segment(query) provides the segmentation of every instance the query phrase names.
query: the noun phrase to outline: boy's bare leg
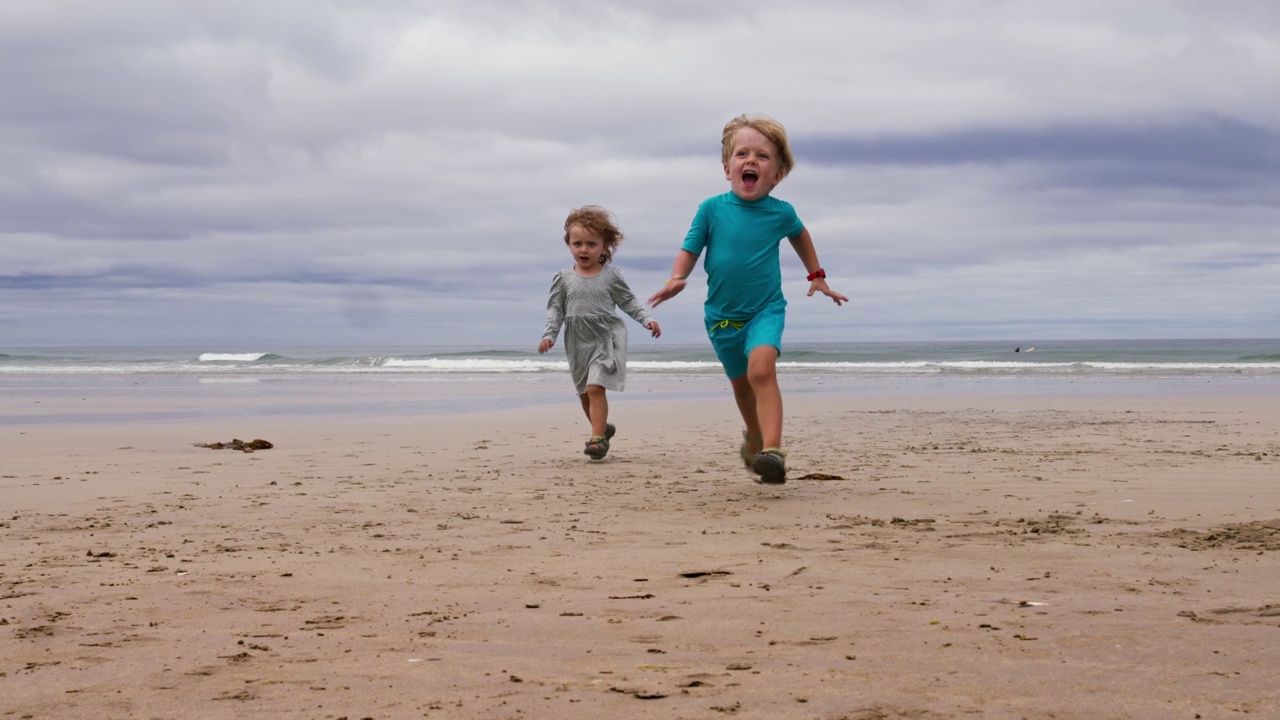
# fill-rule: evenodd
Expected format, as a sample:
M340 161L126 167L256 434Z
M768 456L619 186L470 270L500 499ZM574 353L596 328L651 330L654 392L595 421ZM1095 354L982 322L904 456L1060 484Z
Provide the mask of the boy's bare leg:
M603 437L606 433L606 429L608 414L608 403L605 388L598 385L587 385L587 393L579 395L582 406L592 428L591 433L592 437Z
M755 447L754 438L758 443L761 436L761 430L757 410L757 400L747 374L730 380L737 406L744 422L747 437L748 451L752 454L759 451L762 447Z
M758 421L759 433L763 439L763 448L780 448L783 422L783 407L781 393L776 374L777 349L771 346L760 346L753 349L748 359L748 371L746 377L755 398L755 408L754 413ZM739 395L735 388L735 396Z

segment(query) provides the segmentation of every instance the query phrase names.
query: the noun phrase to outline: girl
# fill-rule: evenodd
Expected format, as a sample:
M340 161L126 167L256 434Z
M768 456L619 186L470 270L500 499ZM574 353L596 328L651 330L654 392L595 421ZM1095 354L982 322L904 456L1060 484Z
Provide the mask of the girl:
M565 241L574 260L573 267L559 271L553 279L547 304L546 325L537 352L546 353L553 345L563 323L565 348L572 379L584 410L591 424L591 435L583 452L593 459L602 459L609 451L609 441L617 429L609 423L606 390L623 391L625 383L627 335L624 323L614 312L615 305L650 331L654 338L661 336L660 328L643 303L636 298L618 270L608 264L623 236L606 209L596 206L585 206L571 211L565 222Z

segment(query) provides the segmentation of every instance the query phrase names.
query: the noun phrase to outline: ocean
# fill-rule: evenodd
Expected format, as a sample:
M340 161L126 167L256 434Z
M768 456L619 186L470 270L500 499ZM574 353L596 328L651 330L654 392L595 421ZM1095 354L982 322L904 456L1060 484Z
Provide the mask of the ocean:
M512 403L575 402L560 347L543 356L529 348L469 347L282 347L0 348L0 425L66 421L160 420L228 412L246 414L436 414L501 408ZM1280 339L1179 339L1171 340L1046 340L1017 345L1007 342L878 342L787 345L777 367L785 394L812 392L881 393L1026 393L1067 392L1073 394L1228 392L1280 395ZM631 343L627 392L611 394L611 400L725 396L728 386L709 346ZM83 401L84 409L68 406L67 397ZM201 403L215 396L224 402Z
M925 376L948 375L1052 375L1205 376L1240 375L1280 377L1280 339L1200 340L1093 340L1047 341L1018 346L1005 342L878 342L788 346L779 361L779 373L786 375L874 375ZM341 376L522 375L567 372L567 366L558 347L544 356L528 349L469 347L322 348L58 348L0 348L0 380L42 375L236 377L319 375ZM671 375L720 374L720 367L708 345L663 346L659 343L631 344L628 369L633 373Z

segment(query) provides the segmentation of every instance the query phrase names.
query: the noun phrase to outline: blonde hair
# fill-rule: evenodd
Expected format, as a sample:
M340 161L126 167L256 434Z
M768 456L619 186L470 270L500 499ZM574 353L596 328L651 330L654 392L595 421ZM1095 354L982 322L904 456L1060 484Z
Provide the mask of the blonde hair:
M565 233L564 238L565 243L569 244L569 231L572 226L577 225L601 238L604 248L600 258L601 264L610 262L613 252L622 241L624 237L623 233L617 226L613 216L609 211L602 207L594 205L587 205L575 209L570 212L564 224Z
M734 150L733 144L736 133L744 127L749 127L760 133L776 147L778 154L777 160L780 173L784 178L794 167L794 159L789 143L786 131L782 124L770 117L763 115L752 115L742 114L729 121L724 127L722 135L722 164L728 165Z

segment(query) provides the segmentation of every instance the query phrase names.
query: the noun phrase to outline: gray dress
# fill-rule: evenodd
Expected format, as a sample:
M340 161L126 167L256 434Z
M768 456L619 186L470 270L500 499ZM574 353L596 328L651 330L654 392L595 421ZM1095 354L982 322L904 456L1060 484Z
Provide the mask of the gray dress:
M572 378L577 394L584 394L588 385L600 385L608 390L622 391L625 385L626 369L627 333L623 320L615 314L614 308L618 307L640 324L645 325L654 320L645 305L635 297L619 271L611 265L606 265L593 277L581 277L571 268L559 271L553 279L547 305L546 324L542 338L554 341L563 325L565 349Z

